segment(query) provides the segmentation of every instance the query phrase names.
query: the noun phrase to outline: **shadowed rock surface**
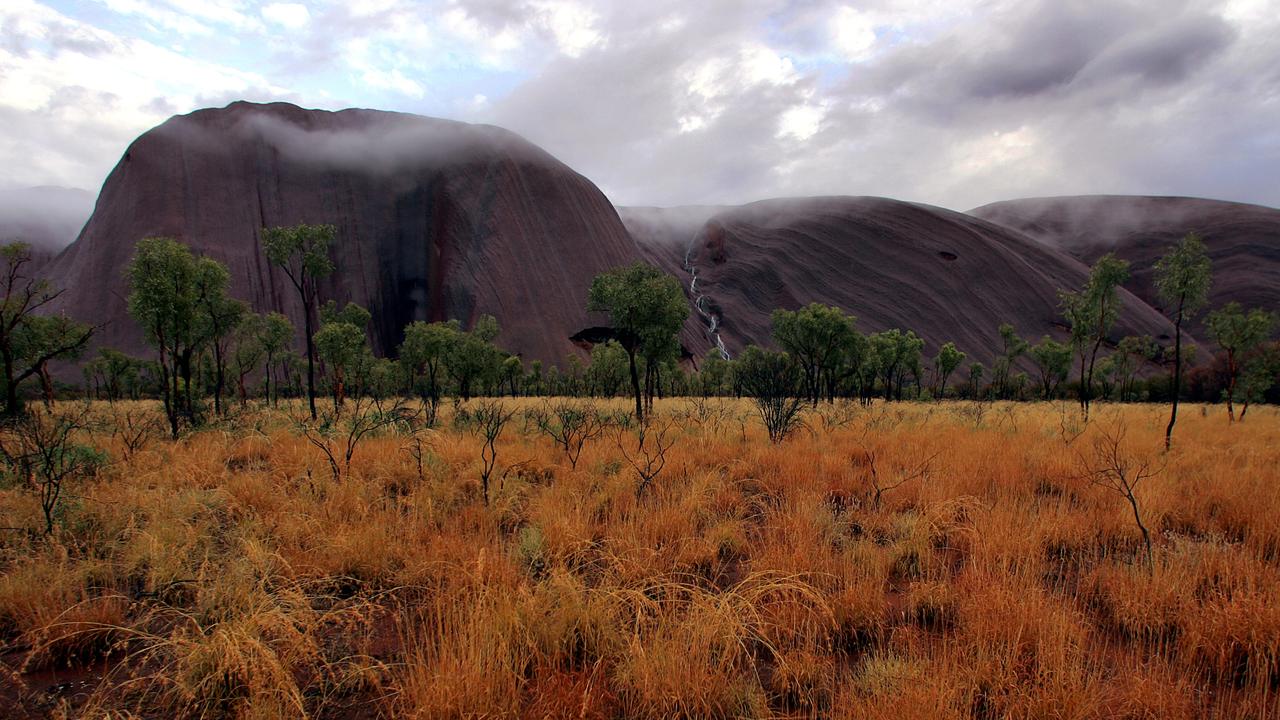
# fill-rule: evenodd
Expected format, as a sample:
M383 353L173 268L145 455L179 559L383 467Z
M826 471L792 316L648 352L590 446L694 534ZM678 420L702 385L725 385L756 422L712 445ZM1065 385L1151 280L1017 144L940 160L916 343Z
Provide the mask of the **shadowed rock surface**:
M105 325L98 342L133 352L144 352L143 336L126 313L124 272L137 240L149 236L171 236L230 267L232 295L249 301L256 311L283 311L302 327L300 302L284 273L269 265L260 247L260 228L304 222L336 224L335 272L320 285L320 300L357 301L374 314L371 340L377 353L395 349L408 322L457 318L467 327L482 314L494 314L502 326L499 345L526 358L558 363L579 349L569 338L585 328L605 324L606 317L585 312L587 291L594 274L637 260L639 254L609 201L592 183L534 145L503 129L373 110L315 111L281 103L261 105L240 102L173 118L135 140L104 184L93 215L76 242L52 262L47 275L66 291L56 309Z
M1210 307L1218 307L1230 301L1276 310L1280 308L1280 210L1262 206L1196 198L1129 196L1084 196L1022 199L995 203L969 211L972 215L1012 228L1090 264L1108 251L1131 262L1130 290L1158 309L1162 305L1153 287L1154 265L1172 245L1192 230L1202 235L1213 264L1213 283L1210 295Z
M862 333L892 328L911 329L925 339L930 354L943 342L953 341L973 359L988 363L1000 344L997 326L1010 321L1022 336L1034 340L1046 333L1065 338L1059 312L1058 289L1079 289L1087 275L1087 267L1072 258L997 225L940 208L872 197L818 197L761 201L727 211L711 218L697 235L691 256L712 309L721 319L721 336L732 353L751 343L767 343L771 334L770 313L776 308L794 309L814 301L837 306L857 316ZM1122 291L1123 310L1111 340L1132 334L1168 335L1172 327L1156 311L1131 294Z

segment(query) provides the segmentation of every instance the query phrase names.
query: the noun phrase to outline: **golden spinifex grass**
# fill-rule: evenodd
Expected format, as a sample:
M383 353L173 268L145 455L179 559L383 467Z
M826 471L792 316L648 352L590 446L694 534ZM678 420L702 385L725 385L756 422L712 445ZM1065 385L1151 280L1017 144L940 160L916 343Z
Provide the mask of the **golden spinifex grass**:
M821 406L807 412L806 429L772 445L746 401L661 400L656 418L676 440L645 492L633 466L636 433L614 427L586 442L576 463L522 411L543 408L541 400L504 400L517 413L499 436L488 504L480 489L482 435L453 427L448 413L434 430L398 424L365 439L339 475L286 411L250 409L174 443L158 438L126 449L111 420L138 405L94 406L100 421L84 436L113 459L97 476L68 488L55 533L45 537L38 500L19 483L0 492L4 552L0 567L0 704L15 716L264 717L885 718L1280 718L1280 414L1268 407L1231 426L1219 408L1186 411L1173 451L1161 453L1164 407L1103 407L1085 427L1071 405L890 404ZM1104 475L1115 457L1145 472L1132 494L1152 541L1151 561L1128 499ZM626 412L621 402L594 405Z

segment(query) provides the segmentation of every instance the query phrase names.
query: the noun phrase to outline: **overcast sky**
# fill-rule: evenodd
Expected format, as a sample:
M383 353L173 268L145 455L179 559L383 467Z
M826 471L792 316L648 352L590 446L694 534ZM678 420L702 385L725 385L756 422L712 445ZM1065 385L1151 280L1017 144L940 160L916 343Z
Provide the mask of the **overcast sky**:
M274 2L227 0L0 0L0 186L64 185L95 191L133 138L173 114L236 100L286 100L317 108L371 107L497 124L524 134L597 183L618 204L734 203L782 195L876 194L964 209L995 200L1032 195L1094 193L1187 194L1280 205L1280 9L1276 0L1029 0L874 0L863 2L816 0L498 0Z

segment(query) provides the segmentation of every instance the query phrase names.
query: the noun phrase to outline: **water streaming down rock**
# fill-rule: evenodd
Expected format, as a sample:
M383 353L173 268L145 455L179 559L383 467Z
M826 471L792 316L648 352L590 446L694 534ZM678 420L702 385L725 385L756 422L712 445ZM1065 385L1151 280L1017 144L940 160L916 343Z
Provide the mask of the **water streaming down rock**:
M617 208L620 217L636 244L637 249L647 262L678 278L688 276L687 295L692 311L679 337L680 343L696 368L699 359L706 356L714 347L723 357L728 354L727 344L721 336L723 319L709 297L699 301L705 294L698 289L701 284L697 268L690 262L692 242L708 219L729 206L646 207L623 206Z
M689 288L693 306L704 320L707 326L706 333L720 353L723 359L730 360L731 356L719 332L720 316L707 307L708 301L707 295L697 292L698 272L697 267L692 264L690 259L693 247L693 240L691 238L689 248L684 257L684 267L691 277Z

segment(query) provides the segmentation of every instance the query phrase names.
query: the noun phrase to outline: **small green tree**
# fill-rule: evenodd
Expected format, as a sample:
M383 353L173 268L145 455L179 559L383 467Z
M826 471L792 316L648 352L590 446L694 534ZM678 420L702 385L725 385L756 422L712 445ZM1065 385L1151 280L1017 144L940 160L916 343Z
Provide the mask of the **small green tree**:
M336 228L331 225L313 225L302 224L290 227L264 228L261 233L264 251L269 261L283 270L299 294L303 309L307 367L307 387L309 407L312 420L317 418L315 399L315 378L314 315L317 309L317 280L326 277L334 271L334 265L328 254L336 236Z
M1114 360L1113 372L1118 386L1120 399L1123 403L1133 399L1135 382L1138 373L1145 364L1155 359L1159 351L1159 347L1150 335L1143 336L1127 336L1121 339L1113 356Z
M970 398L974 400L980 399L984 396L983 387L983 380L986 369L982 363L978 362L972 362L969 367L969 390Z
M1182 348L1182 329L1184 322L1190 319L1207 304L1211 278L1211 264L1201 238L1194 232L1186 236L1158 261L1155 267L1155 285L1160 298L1165 304L1175 325L1175 341L1173 353L1174 368L1170 418L1165 432L1165 449L1169 449L1176 420L1182 384L1183 353Z
M908 374L914 372L918 376L924 341L912 331L903 332L898 329L892 329L869 336L869 352L877 357L877 363L884 386L884 396L886 400L902 398L904 382Z
M134 257L127 269L130 291L127 302L129 313L142 328L147 339L158 351L164 403L172 437L177 440L183 416L190 423L195 423L195 411L192 396L192 359L202 338L198 314L199 263L186 246L170 238L157 237L143 239L137 243Z
M264 316L253 313L245 313L231 335L229 366L236 382L236 389L242 405L248 402L248 389L246 385L246 378L261 366L265 353L263 345L263 327L265 320Z
M196 260L196 318L200 334L197 343L211 349L214 363L214 406L216 414L222 415L222 398L226 384L226 373L228 362L228 344L234 331L248 312L248 306L244 302L228 297L227 290L230 275L226 267L213 259L205 257Z
M1018 335L1013 325L1004 322L998 329L1001 339L1001 354L995 358L992 370L992 383L999 398L1007 398L1009 394L1009 381L1010 373L1014 363L1028 351L1028 342Z
M614 397L626 382L627 372L627 354L620 344L612 340L597 344L592 348L590 364L587 373L592 392L602 397Z
M1244 420L1250 404L1263 401L1268 390L1275 386L1280 374L1280 343L1272 343L1264 346L1247 359L1242 369L1238 386L1238 393L1242 403L1239 419Z
M524 372L522 359L517 355L508 355L502 359L500 367L500 380L499 385L505 387L512 397L516 397L520 395Z
M939 400L945 396L948 379L966 358L966 353L959 350L953 342L947 342L941 346L933 361L936 384L935 394Z
M1205 324L1210 335L1226 355L1228 383L1224 393L1230 422L1235 422L1234 401L1237 383L1243 366L1250 354L1269 338L1277 321L1275 315L1258 308L1245 312L1237 302L1231 302L1219 310L1209 313Z
M718 348L712 348L703 360L698 373L698 379L702 394L706 396L719 396L725 393L730 380L731 366L730 361L725 360Z
M543 370L543 363L539 360L535 360L530 364L530 368L525 378L524 383L526 390L530 395L539 396L545 394L546 390L544 383Z
M141 362L136 359L112 348L101 348L97 357L87 363L84 369L89 383L95 387L95 396L100 398L104 396L110 403L125 397L133 397L140 383Z
M349 371L363 360L363 355L367 352L366 341L367 328L371 317L367 310L355 303L349 303L339 311L335 302L329 301L321 311L321 327L316 333L314 344L318 355L328 366L332 375L332 390L335 412L340 413L346 397L346 385Z
M627 353L637 420L644 420L643 396L637 361L638 357L659 358L677 344L675 338L688 316L689 306L679 282L672 276L655 267L641 262L601 274L594 278L588 296L588 311L609 312L614 337Z
M1048 335L1044 335L1038 343L1029 349L1029 354L1038 371L1043 400L1053 399L1058 387L1069 375L1073 349L1069 345L1055 341Z
M400 349L400 361L407 371L410 381L427 407L427 425L433 427L437 419L441 393L441 385L446 373L445 368L446 355L453 344L457 342L459 331L457 321L429 323L417 320L405 328L405 336Z
M1099 351L1120 313L1118 289L1128 278L1130 264L1109 253L1100 258L1094 265L1084 288L1078 292L1061 292L1060 297L1063 314L1070 326L1072 345L1080 360L1080 387L1079 398L1082 411L1087 420L1093 391L1094 371Z
M54 288L46 281L29 275L26 269L32 258L29 244L18 242L0 247L0 267L3 298L0 302L0 360L3 364L5 391L4 415L11 418L21 414L23 407L19 388L24 381L38 375L44 381L47 398L50 385L47 368L50 360L75 358L83 350L94 332L93 328L66 318L41 316L36 313L57 298L61 291Z
M821 395L824 382L828 382L836 374L843 352L854 332L855 317L846 314L838 307L812 303L796 311L776 310L772 313L773 335L778 345L790 355L802 372L805 391L810 403L816 406Z
M499 333L499 327L495 318L489 315L483 315L476 322L474 327L469 331L456 333L446 349L446 368L457 384L459 396L465 401L471 398L476 387L497 376L503 355L491 342Z
M294 326L287 316L277 312L272 312L262 317L260 343L263 355L264 371L264 393L270 403L275 404L279 395L278 382L273 389L272 379L278 360L287 355L292 344L295 332Z

